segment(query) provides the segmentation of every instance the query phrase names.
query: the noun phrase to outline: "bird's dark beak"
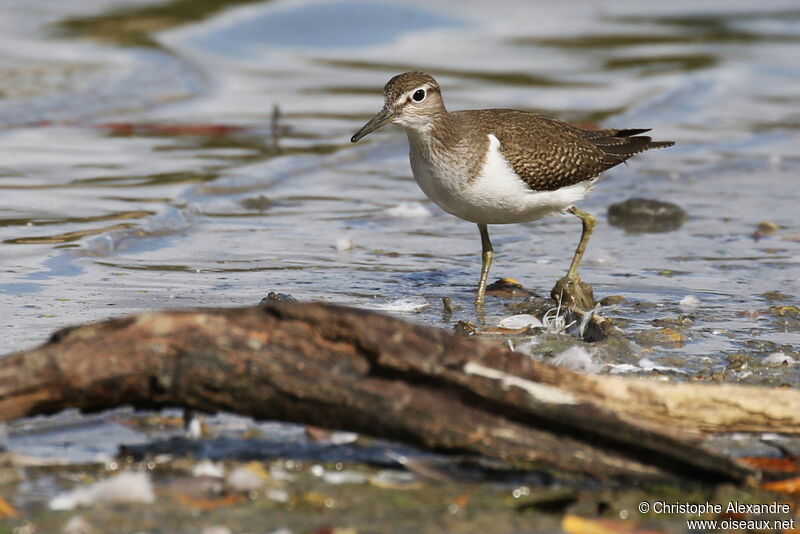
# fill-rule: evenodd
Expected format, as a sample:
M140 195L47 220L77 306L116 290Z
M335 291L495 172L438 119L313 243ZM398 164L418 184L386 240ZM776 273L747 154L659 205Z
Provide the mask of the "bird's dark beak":
M395 118L396 114L385 106L381 111L377 114L358 131L351 138L351 142L355 143L368 134L390 122Z

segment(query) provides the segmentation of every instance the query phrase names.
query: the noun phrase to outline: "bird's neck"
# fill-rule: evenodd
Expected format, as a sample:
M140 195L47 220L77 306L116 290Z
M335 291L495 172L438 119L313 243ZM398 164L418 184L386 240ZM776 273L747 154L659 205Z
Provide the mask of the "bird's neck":
M439 153L453 150L457 147L459 139L458 130L452 116L445 109L432 115L428 121L421 125L412 127L407 127L406 130L412 149L427 153Z

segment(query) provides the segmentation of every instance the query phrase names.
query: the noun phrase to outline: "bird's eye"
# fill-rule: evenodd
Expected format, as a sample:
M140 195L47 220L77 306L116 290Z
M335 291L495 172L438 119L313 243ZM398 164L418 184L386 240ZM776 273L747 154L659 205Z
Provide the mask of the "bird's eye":
M412 98L415 102L422 102L425 98L426 97L426 93L424 89L418 89L413 93Z

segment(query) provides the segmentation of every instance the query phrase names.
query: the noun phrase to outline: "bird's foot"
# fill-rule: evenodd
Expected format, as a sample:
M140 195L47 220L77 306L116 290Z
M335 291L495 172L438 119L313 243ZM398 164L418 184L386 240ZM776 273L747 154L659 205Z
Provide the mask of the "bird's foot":
M557 281L551 292L551 298L565 307L574 307L581 310L588 311L594 308L597 304L594 299L591 285L583 282L577 276L573 278L566 276Z

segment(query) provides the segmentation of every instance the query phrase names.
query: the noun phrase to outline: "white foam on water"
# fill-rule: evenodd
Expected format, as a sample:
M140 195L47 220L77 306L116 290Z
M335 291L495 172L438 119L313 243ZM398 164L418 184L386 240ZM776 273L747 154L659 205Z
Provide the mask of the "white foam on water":
M415 218L430 217L431 213L429 209L420 202L401 202L395 206L386 210L387 214L393 217L402 218Z
M796 360L792 357L787 355L782 352L776 352L769 355L762 360L762 364L767 365L792 365L796 363Z
M592 374L600 371L602 367L594 361L592 353L584 347L576 345L568 348L555 356L549 362L555 366L578 372L588 373Z
M680 300L679 305L682 310L690 310L695 309L700 306L701 302L699 298L693 295L687 295Z
M410 297L393 300L382 304L376 304L369 306L371 309L390 312L415 312L426 308L430 305L426 299L422 297Z

